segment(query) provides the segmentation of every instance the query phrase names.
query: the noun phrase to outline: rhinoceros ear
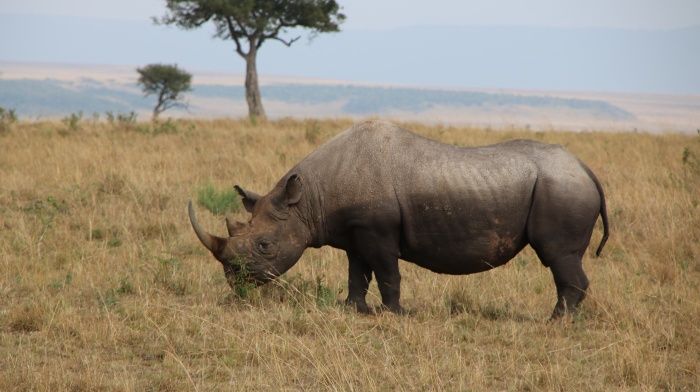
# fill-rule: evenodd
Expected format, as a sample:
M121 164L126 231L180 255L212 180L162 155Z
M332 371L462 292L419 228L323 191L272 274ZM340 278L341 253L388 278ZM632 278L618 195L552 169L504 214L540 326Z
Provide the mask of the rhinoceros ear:
M250 213L252 213L254 209L255 205L260 198L259 194L245 190L239 186L235 184L234 188L238 194L242 197L242 201L245 209Z
M301 198L302 192L302 180L300 176L296 174L291 174L293 175L289 176L286 182L284 192L284 200L287 205L293 205L299 202Z

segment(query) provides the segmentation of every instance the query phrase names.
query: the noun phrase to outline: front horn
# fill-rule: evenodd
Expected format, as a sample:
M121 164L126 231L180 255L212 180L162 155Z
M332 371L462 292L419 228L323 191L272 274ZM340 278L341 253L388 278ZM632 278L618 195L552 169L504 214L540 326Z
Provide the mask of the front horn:
M210 234L203 229L197 221L191 199L188 203L188 208L189 218L192 226L197 236L204 246L209 250L215 255L219 254L225 244L225 239Z

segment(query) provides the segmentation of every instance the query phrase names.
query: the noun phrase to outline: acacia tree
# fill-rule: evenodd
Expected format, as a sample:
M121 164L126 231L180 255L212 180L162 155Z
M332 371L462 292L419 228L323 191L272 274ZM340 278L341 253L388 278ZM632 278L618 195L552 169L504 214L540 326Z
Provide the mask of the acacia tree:
M146 96L153 94L157 95L157 102L153 112L153 120L157 119L160 113L172 107L185 105L181 102L183 97L182 93L191 90L191 74L178 68L177 65L157 64L149 64L142 68L136 68L139 75L138 83L141 87Z
M335 0L166 0L167 13L155 23L172 24L185 29L194 29L210 21L216 26L215 37L232 40L235 45L235 50L246 62L245 93L250 118L264 118L265 114L260 95L256 62L257 54L263 43L269 40L276 40L289 47L301 37L283 38L290 28L306 28L315 33L339 31L339 25L345 18Z

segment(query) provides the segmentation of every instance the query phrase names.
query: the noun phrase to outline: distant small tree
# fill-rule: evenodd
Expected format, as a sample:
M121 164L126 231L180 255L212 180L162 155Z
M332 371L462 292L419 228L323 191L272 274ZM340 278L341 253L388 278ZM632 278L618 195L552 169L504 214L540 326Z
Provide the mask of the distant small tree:
M9 132L13 124L17 122L17 117L15 109L6 109L0 106L0 134L4 133Z
M245 93L250 118L265 118L259 87L256 60L258 51L267 40L276 40L289 47L301 37L285 38L283 33L292 28L308 28L314 33L339 31L339 24L344 21L345 15L340 12L340 7L335 0L165 0L169 12L160 19L156 19L156 23L173 24L185 29L194 29L210 21L216 26L215 37L232 40L235 44L235 50L246 62Z
M149 64L142 68L138 68L139 77L138 82L146 96L154 94L157 96L157 103L153 110L153 119L156 120L161 112L176 106L185 106L182 93L186 92L191 90L191 81L192 75L185 71L178 68L177 65L157 64Z

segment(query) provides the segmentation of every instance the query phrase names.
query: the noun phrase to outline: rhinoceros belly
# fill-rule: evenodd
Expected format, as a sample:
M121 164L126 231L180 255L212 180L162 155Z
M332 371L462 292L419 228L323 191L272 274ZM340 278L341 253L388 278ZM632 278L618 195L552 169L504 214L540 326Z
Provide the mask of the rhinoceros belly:
M403 188L398 195L401 212L401 258L436 272L452 274L465 274L483 271L503 264L512 258L527 244L526 226L538 169L530 163L504 157L484 163L467 161L462 164L451 162L448 168L444 165L432 170L428 167L418 168L412 177L419 179L410 187Z

